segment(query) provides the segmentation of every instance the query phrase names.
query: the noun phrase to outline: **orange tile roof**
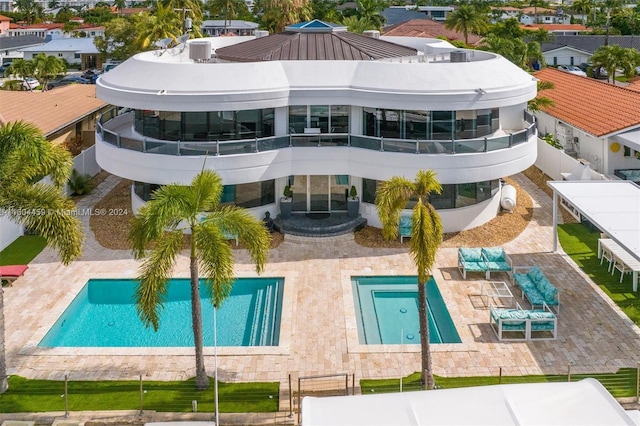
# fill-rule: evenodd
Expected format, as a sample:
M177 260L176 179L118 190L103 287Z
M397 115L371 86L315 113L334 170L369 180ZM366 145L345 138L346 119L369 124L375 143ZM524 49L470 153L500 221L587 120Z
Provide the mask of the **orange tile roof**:
M444 24L439 22L428 19L414 19L384 28L384 36L407 36L414 37L435 38L443 36L450 41L464 41L464 36L461 32L447 29ZM481 40L480 36L469 33L468 40L470 45L475 45Z
M107 105L106 103L95 96L95 85L73 84L42 92L36 91L32 92L26 91L0 91L0 124L21 120L34 124L46 135L74 122Z
M558 119L598 137L606 135L631 127L640 125L640 93L621 86L615 86L604 81L578 76L552 68L546 68L535 73L535 77L542 81L550 81L555 85L554 89L545 90L541 95L554 101L555 105L541 110Z
M11 21L11 18L7 17L3 15L0 15L0 21Z
M590 28L584 26L580 24L529 24L525 25L521 25L520 28L526 30L538 30L540 27L548 31L590 31Z

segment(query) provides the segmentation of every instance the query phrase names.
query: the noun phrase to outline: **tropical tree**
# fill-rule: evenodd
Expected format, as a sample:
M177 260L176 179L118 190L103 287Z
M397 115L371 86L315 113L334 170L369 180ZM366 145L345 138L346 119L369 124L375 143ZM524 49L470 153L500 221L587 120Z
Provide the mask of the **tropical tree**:
M33 77L35 73L35 65L33 61L18 58L13 61L7 71L7 74L12 75L23 78L29 77Z
M374 26L366 29L375 29L380 30L386 21L386 18L382 15L382 11L387 7L386 2L382 0L356 0L356 16L364 20L360 22L369 22Z
M117 9L116 10L120 11L126 7L126 0L114 0L113 6Z
M23 20L28 24L38 23L43 21L44 17L44 9L42 5L34 0L16 0L14 3L15 8L20 12L21 18Z
M624 75L631 78L635 73L635 67L638 63L638 54L636 50L631 48L623 48L618 45L609 45L601 47L594 52L591 58L592 63L596 69L602 67L607 71L609 81L615 85L616 69L622 69Z
M447 18L445 22L445 27L448 29L453 29L463 33L466 45L468 45L468 33L473 33L480 34L486 31L489 26L489 22L486 13L482 13L475 7L472 5L466 4L460 6L457 10L451 13Z
M206 9L209 11L210 16L223 18L225 22L225 30L227 26L227 22L236 19L240 19L244 20L251 19L252 15L246 4L243 0L209 0L206 5Z
M103 61L109 58L116 60L124 61L139 51L138 47L130 40L135 40L138 34L136 27L139 16L135 15L129 18L121 17L113 19L105 25L104 36L95 36L94 43L100 54Z
M72 161L68 152L60 146L51 144L34 125L19 121L0 125L0 203L0 208L10 219L43 236L47 243L59 253L62 263L66 265L82 255L83 232L80 220L73 213L76 205L61 191L70 176ZM4 343L5 335L3 310L4 304L2 287L0 285L0 394L8 389L5 348ZM38 183L43 176L50 176L52 184Z
M342 18L342 24L347 27L348 31L354 33L362 34L363 32L374 28L374 24L366 18L354 16L350 16Z
M491 34L483 39L481 49L490 51L499 54L518 66L527 70L531 70L535 61L544 65L544 57L540 45L537 41L525 41L521 38L504 38Z
M161 39L170 38L175 41L183 32L183 19L170 7L158 3L157 8L153 14L145 12L139 15L136 25L136 30L138 35L134 42L138 50L146 50L153 47L153 43Z
M129 237L135 258L142 261L139 277L140 281L136 294L138 313L144 324L157 330L160 325L160 313L168 288L168 281L177 258L183 247L185 229L190 230L189 246L192 319L196 366L196 387L201 390L206 388L209 382L204 365L200 287L200 269L205 280L203 285L207 295L211 297L214 309L217 309L230 292L233 278L234 258L224 231L234 234L246 245L259 273L263 270L270 243L269 233L261 222L244 209L233 206L220 206L223 187L221 179L214 171L205 170L196 175L189 186L174 184L163 186L155 192L153 198L139 210L133 221ZM154 243L154 249L147 253L146 248L149 243Z
M33 58L35 72L34 73L34 77L39 80L42 86L42 90L45 91L47 87L48 82L62 74L66 73L66 65L64 61L57 57L40 53Z
M571 10L576 13L587 17L586 21L588 22L590 14L594 8L593 0L575 0L571 6ZM584 21L583 19L583 23L585 23Z
M326 22L330 22L334 23L341 22L342 18L342 14L336 10L336 2L329 0L315 0L311 2L312 14L312 18L321 20Z
M431 275L431 270L435 262L435 255L443 236L443 228L439 215L428 199L432 193L438 194L442 193L442 187L436 178L435 172L431 170L423 170L418 172L413 182L403 177L394 177L382 183L377 190L375 202L378 214L382 224L383 237L388 240L395 240L398 236L398 226L401 213L409 200L416 200L412 215L412 227L409 251L417 268L418 276L418 300L421 350L421 378L423 387L427 389L433 389L434 385L429 337L426 284Z
M541 97L541 92L546 90L550 90L555 88L554 82L538 80L537 83L537 96L533 99L528 102L528 110L533 113L540 111L542 109L555 105L555 102L551 99L543 95Z
M261 27L272 33L282 32L286 26L295 23L312 19L312 9L309 0L256 0L253 7L253 13L260 17Z

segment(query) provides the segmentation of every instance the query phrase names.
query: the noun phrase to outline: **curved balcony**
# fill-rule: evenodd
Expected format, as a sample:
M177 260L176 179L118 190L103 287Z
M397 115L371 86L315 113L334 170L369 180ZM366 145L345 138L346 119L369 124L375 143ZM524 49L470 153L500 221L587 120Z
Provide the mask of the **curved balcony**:
M302 147L345 146L385 152L394 152L424 154L461 154L489 152L508 148L526 142L536 132L535 117L524 111L525 128L514 132L480 138L452 140L418 140L396 139L339 133L300 134L225 141L169 141L142 137L131 130L133 122L133 111L118 115L118 110L114 108L100 117L97 124L97 132L103 141L120 148L146 153L182 156L191 156L211 155L220 156L262 152L291 147Z

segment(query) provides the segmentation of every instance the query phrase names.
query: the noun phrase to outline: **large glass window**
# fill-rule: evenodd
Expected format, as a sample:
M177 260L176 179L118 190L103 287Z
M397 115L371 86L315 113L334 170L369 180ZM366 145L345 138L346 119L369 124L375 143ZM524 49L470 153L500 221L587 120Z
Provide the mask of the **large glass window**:
M499 186L499 180L493 180L474 183L454 184L448 184L442 185L443 190L441 194L432 194L430 198L430 202L435 208L440 210L458 208L476 204L489 199L496 193ZM377 188L383 182L369 179L363 179L362 202L374 204ZM405 207L406 210L412 208L415 204L415 200L410 200Z
M488 135L499 129L499 109L448 111L405 111L368 108L363 108L363 135L375 137L381 137L407 139L430 140L472 139Z
M274 108L255 110L195 112L182 112L135 110L135 130L145 136L162 140L181 141L207 141L248 139L274 136Z
M313 128L320 129L320 133L349 133L349 106L340 105L322 106L313 105L315 106L289 106L289 133L294 134L304 133L304 128Z

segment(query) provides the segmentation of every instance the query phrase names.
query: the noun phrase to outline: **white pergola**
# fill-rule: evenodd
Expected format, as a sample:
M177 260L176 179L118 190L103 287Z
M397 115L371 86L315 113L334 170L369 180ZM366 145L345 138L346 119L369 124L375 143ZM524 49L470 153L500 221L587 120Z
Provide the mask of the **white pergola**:
M588 181L559 181L547 182L554 192L553 203L553 224L554 230L553 251L557 250L558 241L557 230L557 222L558 208L561 202L573 213L578 217L584 217L624 249L631 258L640 263L640 187L632 182L621 180L613 181L592 180ZM634 291L637 290L637 271L634 271Z

